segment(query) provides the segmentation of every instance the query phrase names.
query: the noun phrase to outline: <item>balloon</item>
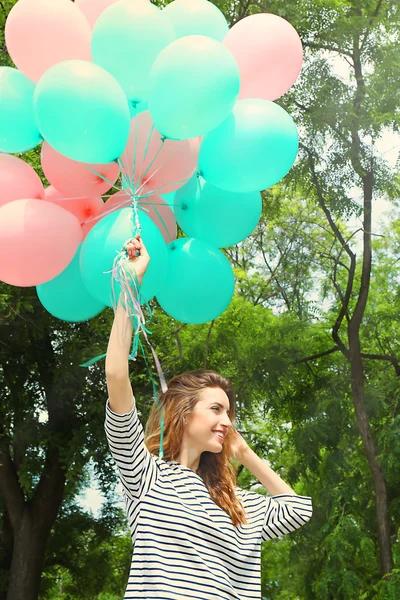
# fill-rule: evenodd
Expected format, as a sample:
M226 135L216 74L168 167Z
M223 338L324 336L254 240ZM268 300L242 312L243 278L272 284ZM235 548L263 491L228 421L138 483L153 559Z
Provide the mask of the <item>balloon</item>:
M284 109L270 101L261 99L245 99L237 102L232 114L217 128L204 137L200 147L199 166L200 173L209 183L226 190L234 192L247 192L263 190L277 183L288 173L296 158L298 147L298 138L296 126L292 118Z
M104 209L104 203L101 197L67 197L62 193L56 190L53 186L49 186L45 191L45 199L61 207L76 216L80 223L82 228L83 238L85 238L90 229L96 224L101 217L100 216ZM94 219L97 215L99 219Z
M77 322L84 321L96 316L106 307L101 303L90 295L83 283L80 268L80 260L81 244L73 259L64 271L61 272L58 276L44 284L37 286L36 290L40 301L49 313L58 318L66 321Z
M8 154L0 154L0 206L12 201L19 199L28 198L43 199L45 195L43 185L39 177L32 167L19 158Z
M187 236L197 238L219 248L231 246L243 240L253 232L260 218L262 210L262 202L260 192L235 193L220 189L212 185L196 174L189 183L175 193L175 214L179 225Z
M20 199L3 205L0 209L0 280L12 285L25 287L38 285L54 278L66 268L73 258L82 239L82 234L79 222L75 216L61 208L44 200L30 199Z
M219 125L231 112L239 93L240 81L238 67L232 55L223 44L205 36L191 35L176 40L161 52L154 62L150 75L149 94L149 109L155 125L161 134L172 139L186 139L205 134Z
M169 20L164 17L160 9L146 0L120 0L102 13L95 24L92 35L91 48L93 61L111 73L120 84L129 100L139 102L147 99L149 73L156 56L176 38L173 27Z
M138 201L139 210L145 213L157 226L163 236L166 244L177 237L177 225L173 210L160 196L152 194L149 198L139 198ZM131 205L132 197L123 191L121 191L109 198L104 205L104 212L106 213L114 208L117 210Z
M34 84L21 73L17 70L9 67L0 67L0 152L7 152L11 153L24 152L37 146L42 140L39 130L36 124L33 103L33 96L35 88Z
M221 42L224 38L229 29L228 25L224 16L220 10L213 4L207 0L174 0L163 9L163 14L170 20L173 25L177 39L184 36L197 34L207 36Z
M85 16L91 28L93 27L101 13L114 3L120 0L75 0L75 3Z
M117 180L120 172L118 164L114 162L106 164L89 164L75 161L59 153L46 142L42 144L41 157L41 164L45 175L48 180L55 188L66 196L100 196L107 193Z
M74 3L69 0L19 0L13 7L8 16L5 27L5 38L8 51L14 63L27 77L36 82L51 67L56 64L69 59L91 60L90 51L90 37L91 31L87 20Z
M128 138L130 121L129 107L123 91L114 78L102 68L89 62L76 60L63 62L49 69L38 82L34 96L35 113L39 128L45 140L55 149L62 154L77 161L92 163L108 163L120 156L124 150Z
M147 100L139 103L132 102L134 103L129 103L130 111L130 115L131 119L137 115L138 114L146 110L148 110L148 104Z
M291 24L277 15L262 13L247 16L235 24L228 32L223 43L232 53L236 60L239 67L241 79L241 86L239 98L263 98L269 100L277 99L283 94L288 91L300 73L303 57L302 43L296 31Z
M166 279L161 289L156 296L157 300L163 309L173 318L187 323L200 324L216 318L226 309L232 298L234 291L234 277L230 263L221 251L200 240L192 238L180 238L168 244L168 265Z
M185 140L164 140L160 134L154 126L150 113L146 110L131 120L131 127L127 146L121 158L124 173L130 181L134 181L134 186L139 195L144 195L144 187L146 193L159 192L168 193L184 185L191 177L196 170L200 145L197 138Z
M161 197L170 207L173 212L174 210L175 195L176 191L173 191L173 192L166 194L162 194Z
M111 282L111 271L115 257L126 241L132 237L132 208L123 208L104 217L92 228L83 244L80 263L83 281L89 292L100 301L109 306L113 305ZM140 214L141 235L151 258L150 263L144 276L140 294L140 301L144 303L151 299L162 286L165 278L167 263L167 248L161 234L156 226L146 214Z

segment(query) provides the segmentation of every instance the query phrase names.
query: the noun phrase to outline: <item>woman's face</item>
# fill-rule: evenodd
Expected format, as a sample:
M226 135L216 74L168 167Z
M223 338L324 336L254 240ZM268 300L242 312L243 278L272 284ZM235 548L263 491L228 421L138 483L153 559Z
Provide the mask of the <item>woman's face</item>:
M221 452L226 436L232 425L231 421L228 415L230 404L227 394L221 388L206 388L200 392L200 399L196 405L192 414L186 415L187 422L184 428L184 441L191 449L196 451L200 454L205 451L217 453Z

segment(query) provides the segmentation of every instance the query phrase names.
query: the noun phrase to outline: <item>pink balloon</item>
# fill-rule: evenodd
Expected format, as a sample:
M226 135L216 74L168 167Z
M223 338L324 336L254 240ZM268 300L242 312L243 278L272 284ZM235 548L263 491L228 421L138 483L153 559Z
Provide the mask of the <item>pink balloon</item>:
M44 200L30 199L20 199L8 203L0 208L0 280L12 285L25 287L39 285L54 278L66 268L73 258L82 239L81 227L76 217L58 206Z
M289 90L300 73L303 57L302 43L296 31L288 21L276 15L264 13L259 13L245 18L236 23L228 32L225 37L223 43L233 54L238 64L241 78L241 86L239 98L261 98L269 100L275 100Z
M49 186L45 191L45 199L57 205L76 216L82 228L83 238L85 238L90 229L99 221L95 217L101 215L104 209L104 203L101 197L97 196L93 197L67 197L52 186Z
M59 191L69 196L100 196L106 193L114 184L118 178L120 173L119 166L114 162L103 164L92 164L79 162L71 159L58 152L45 141L42 146L41 155L41 162L44 173L49 182Z
M75 5L78 6L85 16L91 28L93 28L95 23L102 12L119 0L75 0Z
M75 4L69 0L19 0L11 10L7 19L5 29L5 38L8 51L15 64L22 73L35 82L52 66L64 60L73 59L91 60L90 46L91 30L86 18Z
M32 167L19 158L13 155L0 153L0 206L17 199L30 198L43 199L45 195L44 187L39 177Z
M131 121L131 127L129 139L124 153L121 157L122 164L121 168L131 182L134 174L135 188L139 189L144 185L149 192L165 194L169 193L183 186L195 172L197 166L200 143L197 137L185 140L173 140L167 139L162 143L162 136L155 128L148 109L135 116Z
M157 226L167 243L175 239L177 235L177 226L175 216L169 205L158 195L153 194L147 198L140 198L138 202L139 208L149 216ZM104 205L104 214L126 207L131 205L132 199L127 193L121 191L109 198Z

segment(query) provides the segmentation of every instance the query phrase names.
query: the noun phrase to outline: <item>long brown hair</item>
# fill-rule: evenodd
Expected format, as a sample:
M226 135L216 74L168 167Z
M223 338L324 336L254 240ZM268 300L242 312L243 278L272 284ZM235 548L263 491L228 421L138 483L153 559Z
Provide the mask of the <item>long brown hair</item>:
M179 455L184 431L184 423L183 418L193 412L195 406L200 399L200 391L206 388L221 388L228 396L230 403L229 417L232 422L235 416L235 395L230 381L213 370L199 369L174 376L168 383L166 392L158 394L164 410L164 438L163 443L164 459L168 461L176 461ZM247 523L244 507L235 494L234 488L237 483L236 472L230 460L231 450L230 437L229 432L225 439L222 451L218 454L206 451L201 454L198 473L203 480L213 501L229 515L234 526ZM159 413L157 407L153 404L145 429L145 445L151 453L158 455L160 440L160 428Z

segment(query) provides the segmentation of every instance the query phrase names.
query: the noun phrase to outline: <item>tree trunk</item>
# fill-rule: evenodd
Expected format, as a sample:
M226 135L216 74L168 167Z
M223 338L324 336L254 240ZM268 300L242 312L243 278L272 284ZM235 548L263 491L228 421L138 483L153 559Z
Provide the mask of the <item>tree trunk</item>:
M7 507L13 528L13 549L9 581L6 600L37 600L39 592L46 543L60 506L62 502L66 478L58 457L58 453L54 452L49 460L48 459L32 500L21 502L21 489L14 506ZM10 502L12 493L17 491L12 472L7 469L11 461L3 465L4 470L2 483L6 487L8 483L9 494L5 494ZM9 475L9 481L5 478Z
M35 523L35 519L31 512L31 508L27 505L24 510L23 515L18 527L14 532L14 547L10 575L9 587L7 595L7 600L37 600L40 587L40 582L44 558L45 540L41 531L38 531Z
M383 576L393 570L393 561L390 536L390 524L386 483L381 462L378 456L375 441L371 430L365 405L364 390L364 377L360 342L358 332L353 332L350 324L348 333L350 354L351 384L357 423L366 456L371 470L374 486L377 530L380 555L381 571Z
M4 508L4 512L2 528L0 535L0 570L3 574L3 576L8 577L11 567L13 548L13 531L7 512ZM6 600L6 595L8 586L7 583L5 588L0 590L0 600Z

